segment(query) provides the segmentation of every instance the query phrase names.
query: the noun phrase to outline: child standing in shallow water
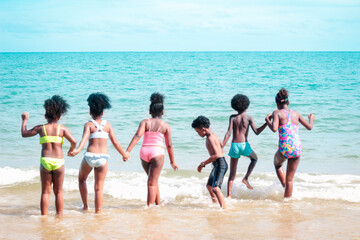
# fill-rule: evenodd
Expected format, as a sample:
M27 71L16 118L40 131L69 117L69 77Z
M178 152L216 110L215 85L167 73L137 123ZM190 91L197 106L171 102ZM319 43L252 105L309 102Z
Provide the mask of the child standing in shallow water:
M69 151L70 153L76 146L76 140L67 128L59 124L60 117L67 112L69 106L63 98L55 94L52 98L45 100L44 107L46 112L45 117L48 123L43 125L38 125L28 131L26 125L30 115L26 111L22 115L22 125L21 129L22 137L31 137L37 134L40 134L40 144L42 144L42 148L40 162L41 162L40 166L41 188L42 186L40 208L41 206L41 215L47 215L48 213L49 199L51 190L51 186L53 183L53 189L55 196L56 213L60 215L63 211L63 185L65 169L62 149L63 137L65 137L71 144Z
M302 148L298 132L299 121L306 129L311 130L313 126L313 122L315 118L313 114L308 114L309 122L307 122L301 114L295 111L289 110L289 95L286 89L282 88L276 95L275 99L278 109L271 114L268 115L265 119L270 129L274 132L279 131L279 146L274 158L274 164L278 178L285 189L284 198L291 198L293 190L293 179L300 160L300 157ZM281 165L288 159L286 175Z
M219 139L210 129L210 123L209 119L203 116L199 116L193 121L192 126L201 138L206 136L206 147L210 155L210 158L200 164L197 169L199 173L207 164L211 163L213 164L213 168L211 172L206 186L212 198L213 202L219 202L220 206L224 209L226 209L226 205L224 197L221 191L221 186L226 172L228 168L228 166L223 154L221 141Z
M231 101L231 105L234 110L238 112L238 114L231 115L229 119L229 125L227 133L225 135L222 145L224 147L233 132L233 137L230 150L228 155L231 157L230 169L230 173L228 181L228 186L227 197L231 199L231 195L233 184L234 179L235 181L238 159L242 156L249 157L251 161L246 174L242 181L250 190L254 188L249 184L248 179L252 171L255 166L258 159L256 153L252 150L250 145L248 142L248 134L250 125L256 135L259 135L267 126L265 122L259 129L255 126L254 119L250 116L246 115L246 111L250 103L250 102L247 96L240 94L238 94L233 97Z
M159 93L153 93L150 98L151 102L149 112L153 118L142 120L136 132L127 149L128 155L130 152L144 134L143 143L140 152L141 163L144 170L148 176L147 185L148 190L147 201L148 206L155 204L160 205L160 195L158 181L164 162L164 157L165 153L164 148L164 139L169 156L171 165L174 170L178 170L178 166L175 162L171 136L171 130L169 125L161 119L164 113L163 96Z
M103 197L103 188L105 179L108 169L108 162L110 159L107 149L107 139L109 138L116 149L124 158L128 158L119 142L117 140L111 125L108 121L102 120L103 110L111 108L110 100L104 93L92 93L87 99L90 109L90 113L92 120L86 123L84 127L83 136L78 148L68 154L71 156L77 155L85 145L89 138L89 143L80 167L79 174L79 188L83 204L83 208L86 212L89 208L87 198L87 186L86 181L88 176L94 167L95 184L94 188L95 194L95 212L100 213L102 209Z

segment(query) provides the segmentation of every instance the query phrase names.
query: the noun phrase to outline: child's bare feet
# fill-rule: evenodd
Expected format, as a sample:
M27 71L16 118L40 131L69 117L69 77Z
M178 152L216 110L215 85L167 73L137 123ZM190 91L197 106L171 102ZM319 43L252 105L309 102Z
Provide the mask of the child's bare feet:
M213 197L211 198L213 203L217 203L218 201L216 197Z
M233 198L229 195L228 197L227 195L227 199L231 199Z
M253 188L249 183L247 180L247 179L244 178L242 181L247 187L249 189L253 189Z

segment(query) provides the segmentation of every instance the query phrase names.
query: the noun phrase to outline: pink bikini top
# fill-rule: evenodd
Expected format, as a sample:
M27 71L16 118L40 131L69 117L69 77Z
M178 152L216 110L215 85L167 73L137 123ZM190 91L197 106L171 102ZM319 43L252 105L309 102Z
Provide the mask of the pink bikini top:
M164 148L164 137L165 137L163 133L159 132L164 122L164 120L161 124L158 130L155 132L150 131L151 127L151 123L150 119L148 119L149 125L149 131L147 131L144 133L144 137L143 141L142 146L159 146Z

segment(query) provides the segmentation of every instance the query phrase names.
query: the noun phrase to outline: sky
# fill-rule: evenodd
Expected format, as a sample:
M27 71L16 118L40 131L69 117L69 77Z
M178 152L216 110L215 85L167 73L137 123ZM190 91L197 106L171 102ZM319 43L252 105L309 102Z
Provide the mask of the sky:
M0 52L71 52L94 51L360 51L360 0L315 0L309 1L295 0L151 0L0 0Z

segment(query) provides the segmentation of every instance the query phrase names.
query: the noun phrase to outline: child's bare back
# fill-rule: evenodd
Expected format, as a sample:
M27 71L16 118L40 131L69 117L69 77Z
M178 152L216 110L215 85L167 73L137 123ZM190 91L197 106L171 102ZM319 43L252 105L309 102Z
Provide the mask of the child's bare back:
M245 114L245 112L244 112L240 114L231 115L230 117L230 121L233 126L232 128L233 130L233 137L232 142L236 142L238 143L243 142L247 142L249 126L252 121L253 123L253 118Z
M231 115L229 119L229 125L228 130L226 134L222 143L222 147L224 147L232 133L233 137L229 154L231 158L230 167L230 173L228 183L228 198L231 198L231 193L233 184L236 174L238 160L241 156L245 156L250 158L251 162L249 166L246 174L242 181L250 190L254 188L249 184L248 179L255 165L258 158L256 154L252 149L248 141L249 125L257 136L265 129L266 123L261 126L262 127L257 128L255 124L254 119L250 116L246 114L246 111L250 103L250 102L247 96L240 94L236 94L231 101L231 105L234 110L238 112L238 114Z

